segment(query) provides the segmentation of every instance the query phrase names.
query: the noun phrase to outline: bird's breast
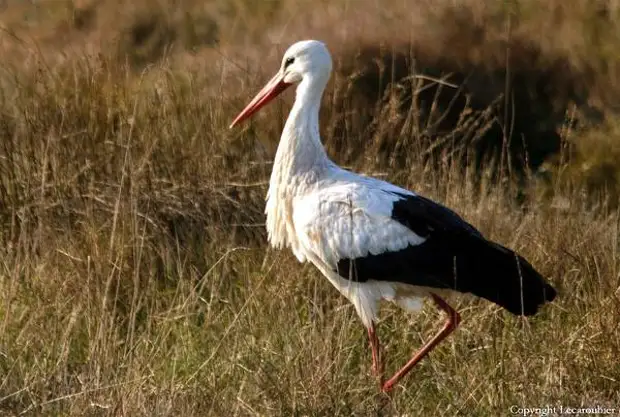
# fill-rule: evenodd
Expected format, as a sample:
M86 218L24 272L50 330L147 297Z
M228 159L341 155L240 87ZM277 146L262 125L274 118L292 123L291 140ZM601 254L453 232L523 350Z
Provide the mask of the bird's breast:
M273 247L278 248L290 247L299 261L304 262L306 258L295 229L294 216L295 202L315 190L324 174L325 168L321 165L312 165L307 169L301 169L298 164L292 164L286 159L282 161L277 161L272 172L267 198L265 213L267 218L266 223L269 241Z
M279 249L287 247L291 248L294 254L300 262L305 262L306 258L298 239L293 221L294 209L293 201L294 199L294 194L286 191L274 190L270 189L267 198L266 211L266 227L270 244L275 248Z

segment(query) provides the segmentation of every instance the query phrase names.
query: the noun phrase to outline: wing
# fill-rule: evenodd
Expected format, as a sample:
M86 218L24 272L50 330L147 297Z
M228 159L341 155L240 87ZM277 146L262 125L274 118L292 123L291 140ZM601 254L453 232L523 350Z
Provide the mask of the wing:
M434 233L443 233L470 234L481 237L480 232L451 210L422 196L416 195L410 195L397 192L393 192L400 197L393 205L391 214L393 219L412 230L419 235L427 238Z
M511 250L486 239L473 227L452 211L427 199L386 183L360 180L360 183L328 187L301 199L295 209L294 222L303 246L344 278L361 282L369 280L399 282L417 286L446 289L471 293L496 303L514 314L533 315L543 303L554 300L556 292L532 266L528 261Z
M414 285L447 288L454 287L453 279L444 277L450 276L452 250L443 237L463 234L480 236L478 231L452 211L430 200L382 181L364 181L331 186L317 191L295 202L294 217L295 226L303 245L344 278L362 282L370 280L386 280L402 282ZM446 270L436 274L437 268Z

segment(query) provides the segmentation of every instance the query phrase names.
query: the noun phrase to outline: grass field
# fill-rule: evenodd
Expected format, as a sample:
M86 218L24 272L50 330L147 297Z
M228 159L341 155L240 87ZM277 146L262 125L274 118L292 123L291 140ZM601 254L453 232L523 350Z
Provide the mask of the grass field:
M482 1L271 1L260 3L247 0L99 2L6 0L0 15L0 370L0 415L53 416L516 416L524 407L608 407L620 415L620 192L620 124L618 119L620 12L617 1ZM268 249L263 223L264 196L277 141L292 99L291 92L240 129L228 130L230 121L276 69L288 43L303 38L325 39L336 58L336 70L323 102L322 135L331 157L341 165L395 182L452 207L487 236L519 251L558 288L558 299L531 320L517 318L488 303L463 296L453 300L463 318L462 326L411 373L389 398L379 394L370 372L370 352L365 331L352 308L311 265L299 264L289 252ZM431 307L414 317L386 304L378 330L387 352L388 372L397 368L439 327L442 319ZM433 81L438 78L457 85L456 89Z

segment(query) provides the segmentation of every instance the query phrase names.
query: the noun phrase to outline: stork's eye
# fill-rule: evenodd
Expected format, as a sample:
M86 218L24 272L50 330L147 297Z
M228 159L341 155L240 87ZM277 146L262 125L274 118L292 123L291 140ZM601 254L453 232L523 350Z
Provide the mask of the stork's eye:
M286 59L284 65L284 69L286 69L289 65L293 64L293 63L295 59L294 57L290 57Z

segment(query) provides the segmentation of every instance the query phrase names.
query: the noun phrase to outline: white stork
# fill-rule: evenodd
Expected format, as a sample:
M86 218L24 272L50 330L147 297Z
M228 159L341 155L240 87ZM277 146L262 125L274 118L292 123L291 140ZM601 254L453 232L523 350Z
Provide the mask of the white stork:
M526 260L511 250L485 239L477 230L451 210L417 194L384 181L356 174L338 167L327 155L319 137L319 110L321 98L332 69L332 59L324 43L313 40L296 42L285 53L279 71L231 123L231 128L250 116L291 85L297 84L296 99L285 125L274 161L266 203L267 228L269 241L274 248L290 247L300 262L311 261L325 276L354 306L369 335L374 372L379 378L383 391L388 392L427 354L459 325L460 315L441 297L453 291L473 294L498 304L514 314L527 316L535 314L541 305L554 299L556 292ZM443 328L426 344L403 367L384 383L379 341L375 332L379 301L386 300L393 301L408 311L418 311L425 296L431 297L437 307L446 312L448 317Z

